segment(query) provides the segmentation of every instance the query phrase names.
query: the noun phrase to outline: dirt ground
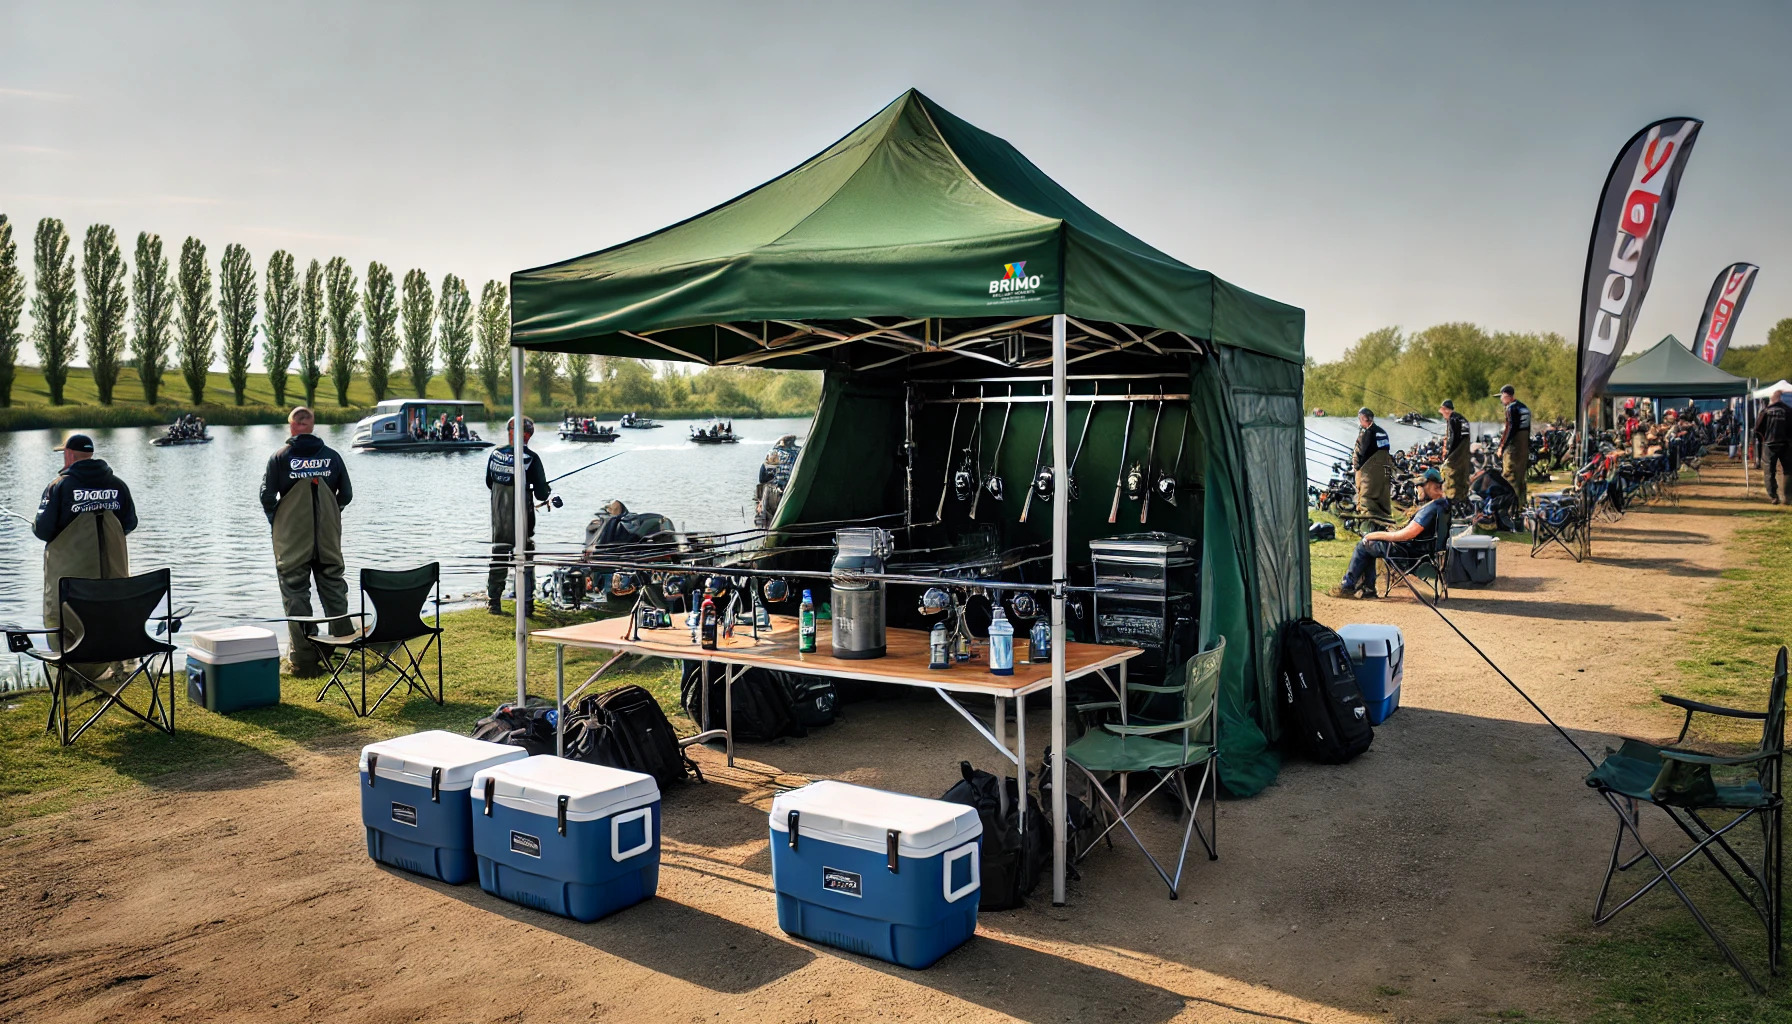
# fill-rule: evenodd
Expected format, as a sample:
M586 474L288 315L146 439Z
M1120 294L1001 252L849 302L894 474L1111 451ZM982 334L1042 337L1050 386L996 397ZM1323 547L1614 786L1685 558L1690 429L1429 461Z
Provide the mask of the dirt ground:
M1408 597L1373 603L1317 598L1322 622L1390 622L1404 628L1409 652L1402 710L1378 731L1373 749L1348 767L1290 764L1266 793L1220 806L1220 861L1192 863L1181 901L1171 903L1135 849L1096 850L1062 908L1051 908L1046 886L1024 910L984 915L976 939L920 973L788 938L776 928L765 818L775 787L824 776L933 796L951 784L960 757L993 769L995 757L946 706L930 699L850 705L847 720L789 745L747 747L735 770L707 751L698 755L711 782L668 793L659 898L591 925L578 924L373 865L364 853L352 748L322 746L262 775L220 774L123 795L31 823L0 845L0 1021L631 1021L1290 1021L1429 1020L1511 1010L1573 1014L1545 966L1558 936L1586 926L1609 835L1608 812L1582 784L1583 762L1432 613ZM1495 587L1454 592L1447 613L1595 753L1616 733L1665 736L1676 723L1654 706L1655 665L1668 665L1719 570L1743 500L1736 467L1713 464L1676 507L1647 508L1598 531L1592 564L1503 545ZM1166 809L1145 830L1162 850L1180 833ZM1043 713L1028 730L1046 736Z

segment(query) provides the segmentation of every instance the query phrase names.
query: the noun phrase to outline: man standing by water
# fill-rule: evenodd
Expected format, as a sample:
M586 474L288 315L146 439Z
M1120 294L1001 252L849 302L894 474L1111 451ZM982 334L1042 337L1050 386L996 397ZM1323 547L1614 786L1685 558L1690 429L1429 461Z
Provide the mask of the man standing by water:
M95 445L87 434L70 434L59 450L63 455L64 469L45 489L33 526L34 535L45 542L43 612L45 628L56 629L61 624L60 580L64 578L112 579L130 575L126 537L139 522L129 488L110 470L107 463L94 457Z
M1754 435L1759 448L1759 462L1764 471L1766 492L1771 503L1777 505L1783 503L1779 485L1781 472L1786 474L1788 485L1792 487L1792 409L1783 402L1784 391L1775 390L1755 424Z
M1359 433L1354 450L1354 461L1358 508L1368 516L1390 523L1392 514L1391 491L1392 458L1390 440L1385 430L1375 423L1373 411L1366 407L1358 410Z
M1470 445L1470 428L1466 419L1455 410L1452 398L1440 402L1439 413L1445 424L1445 436L1442 463L1442 477L1445 494L1452 502L1467 502L1471 472Z
M515 463L516 427L514 417L507 426L510 443L491 450L486 470L486 484L490 492L492 535L491 565L488 574L488 610L493 614L502 614L501 601L516 536L515 505L516 468ZM535 428L532 419L526 417L522 420L524 484L532 493L534 499L529 502L527 529L527 551L534 551L533 536L536 519L533 503L547 500L551 493L541 459L527 446ZM517 600L523 603L526 616L533 616L534 574L532 569L518 575Z
M348 608L342 540L341 510L352 500L352 488L343 458L314 434L315 418L311 409L301 406L288 413L290 440L269 459L260 493L260 501L271 524L275 561L286 616L297 618L311 617L310 589L314 580L326 616L343 616L329 621L330 633L343 636L353 632L346 616ZM315 676L323 672L319 655L306 638L316 631L313 623L289 622L289 659L293 676Z
M1509 384L1502 387L1499 393L1500 401L1505 407L1505 419L1499 446L1502 471L1515 492L1518 505L1522 510L1528 503L1528 480L1531 446L1531 412L1527 406L1515 398L1515 387Z

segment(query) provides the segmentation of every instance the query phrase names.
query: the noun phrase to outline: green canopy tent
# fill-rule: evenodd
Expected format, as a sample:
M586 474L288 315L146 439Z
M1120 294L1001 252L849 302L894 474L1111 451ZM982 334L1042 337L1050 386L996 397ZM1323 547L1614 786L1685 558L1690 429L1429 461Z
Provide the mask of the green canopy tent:
M1749 381L1731 374L1701 359L1670 334L1651 348L1615 369L1610 376L1604 392L1609 396L1667 398L1708 399L1740 397L1749 394Z
M1010 146L910 90L818 156L734 200L638 240L512 276L513 376L520 396L523 349L695 361L713 366L807 368L825 370L822 402L773 527L900 513L904 531L961 534L978 525L947 503L943 486L965 437L948 405L1010 401L1012 436L1036 441L1046 429L1055 480L1070 479L1070 404L1087 405L1087 447L1074 468L1088 495L1073 503L1058 486L1046 514L1017 523L1034 467L1032 445L996 446L990 467L1015 485L978 520L1001 532L1007 548L1050 548L1052 580L1071 580L1070 548L1126 530L1108 524L1106 487L1142 449L1119 450L1134 411L1142 411L1135 438L1157 405L1186 402L1187 496L1174 506L1158 501L1148 526L1201 539L1200 646L1223 634L1230 641L1222 685L1222 778L1233 793L1254 793L1275 775L1274 644L1284 622L1310 612L1301 409L1304 313L1244 290L1159 252L1083 205ZM1066 746L1062 645L1054 645L1053 747ZM1063 820L1063 760L1054 762L1054 820ZM1055 636L1065 636L1065 598L1050 601ZM1064 901L1062 848L1054 863L1054 901ZM519 695L526 625L518 618Z

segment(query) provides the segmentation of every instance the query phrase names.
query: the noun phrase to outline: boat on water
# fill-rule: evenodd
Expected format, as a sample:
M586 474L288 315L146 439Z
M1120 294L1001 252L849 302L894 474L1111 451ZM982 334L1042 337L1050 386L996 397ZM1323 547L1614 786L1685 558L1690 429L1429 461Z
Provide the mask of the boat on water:
M566 441L607 443L615 441L621 435L615 427L599 423L592 417L568 415L563 420L559 433L560 439Z
M631 412L623 415L618 422L620 427L630 429L656 429L664 426L651 418L640 416Z
M158 447L198 445L211 442L212 438L207 431L204 419L190 412L182 415L168 427L164 436L151 439L151 444Z
M1398 418L1398 422L1404 425L1415 426L1423 425L1433 421L1434 418L1415 411L1406 413L1402 415Z
M733 431L731 422L715 421L706 427L692 427L690 440L694 443L708 445L731 444L738 443L741 438Z
M352 447L367 451L421 452L478 450L491 447L493 443L485 440L464 420L467 415L485 411L483 402L462 400L390 399L376 404L371 414L357 423Z
M761 466L755 491L755 504L754 523L756 528L764 529L769 526L784 495L800 451L800 443L796 435L788 434L779 438L768 452Z
M188 437L172 437L168 436L153 438L151 444L158 447L183 446L194 445L209 443L214 439L208 435Z

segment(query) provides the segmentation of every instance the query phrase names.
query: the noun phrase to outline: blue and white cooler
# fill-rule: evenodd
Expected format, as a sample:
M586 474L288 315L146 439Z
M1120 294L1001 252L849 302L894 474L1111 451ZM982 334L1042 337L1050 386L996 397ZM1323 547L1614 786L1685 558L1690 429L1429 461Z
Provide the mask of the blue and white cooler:
M549 755L539 755L486 768L474 778L473 837L481 888L508 901L589 923L656 894L660 862L660 792L653 776Z
M1403 633L1398 626L1374 624L1343 625L1338 632L1355 666L1358 685L1367 706L1369 724L1380 725L1398 708L1403 677L1404 647Z
M822 781L776 795L770 817L771 858L779 925L787 933L912 968L926 968L974 935L980 896L979 857L982 825L974 807L876 790L834 781Z
M197 632L185 654L189 701L210 711L225 713L252 708L277 705L281 700L278 641L272 631L251 625Z
M490 766L527 757L523 748L484 741L445 731L426 731L365 746L360 757L361 807L369 854L376 861L458 885L471 879L475 872L470 794L476 772Z

